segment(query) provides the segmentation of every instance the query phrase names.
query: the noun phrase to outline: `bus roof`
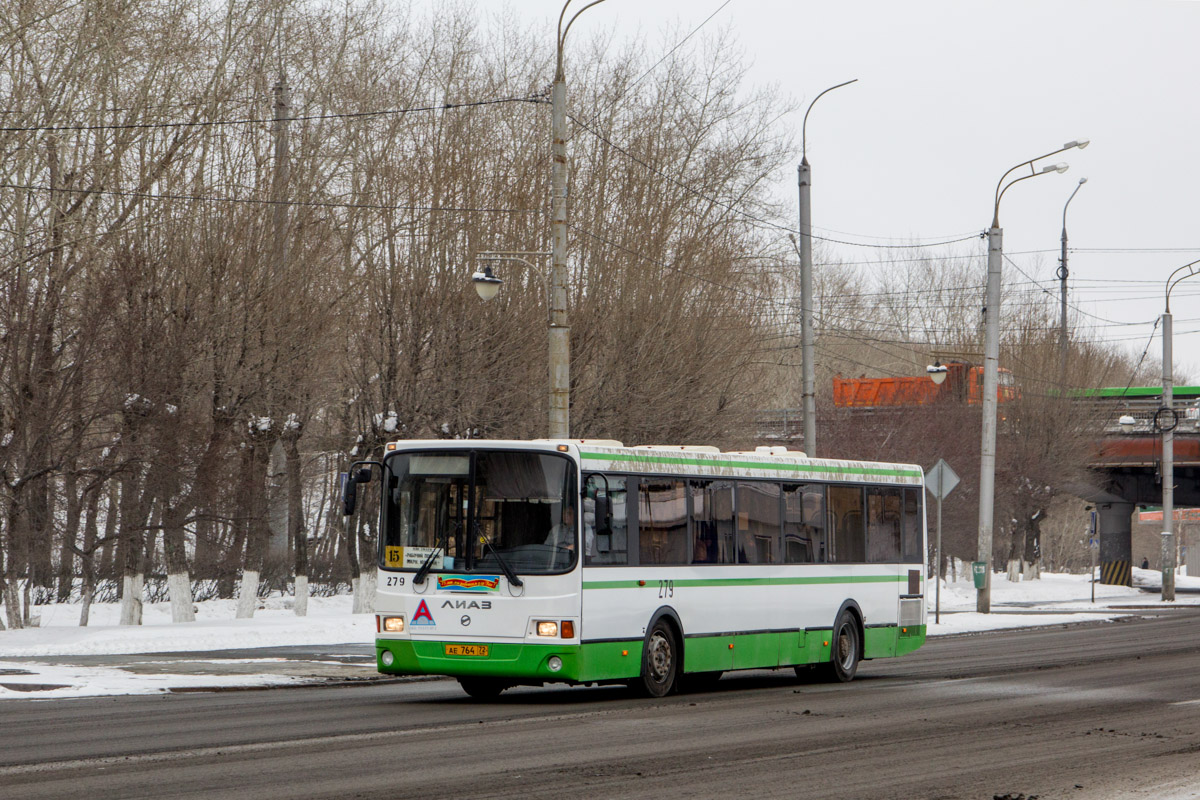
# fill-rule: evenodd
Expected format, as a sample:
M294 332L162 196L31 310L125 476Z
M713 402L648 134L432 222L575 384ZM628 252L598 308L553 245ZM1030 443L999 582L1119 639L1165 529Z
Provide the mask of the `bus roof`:
M628 447L614 440L594 440L578 439L562 440L541 439L537 440L407 440L389 443L388 452L412 449L508 448L567 452L579 459L584 471L607 471L655 474L699 475L709 477L742 477L776 479L804 479L921 485L924 471L919 465L863 461L810 458L798 451L784 451L778 447L757 448L755 452L743 451L724 452L708 446L648 446Z

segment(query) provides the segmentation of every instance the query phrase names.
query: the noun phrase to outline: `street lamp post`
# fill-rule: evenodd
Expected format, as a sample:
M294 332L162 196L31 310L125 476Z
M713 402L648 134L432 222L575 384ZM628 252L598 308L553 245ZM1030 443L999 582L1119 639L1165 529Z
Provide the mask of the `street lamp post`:
M801 270L801 295L802 397L805 453L810 457L816 457L815 367L814 360L812 282L812 242L811 219L811 170L806 155L806 127L808 116L816 102L827 93L858 81L853 79L828 88L815 97L806 111L802 126L802 161L798 168L799 211Z
M573 0L566 0L559 17L556 39L556 58L555 75L551 89L552 163L551 188L551 262L549 292L549 439L569 438L570 332L567 311L567 189L566 122L566 86L564 66L564 44L570 28L583 12L606 0L590 0L568 19L567 12ZM475 273L472 278L481 297L486 300L496 295L502 282L485 266L484 270ZM518 261L532 267L521 255L543 255L539 253L511 251L493 253L499 260Z
M1060 304L1061 308L1059 346L1059 386L1060 392L1065 392L1066 382L1068 344L1067 317L1067 281L1069 273L1068 268L1068 238L1066 226L1066 219L1067 209L1078 191L1088 181L1087 177L1082 177L1064 205L1061 241L1061 256L1058 274L1060 281Z
M1161 452L1163 525L1161 554L1162 562L1162 582L1161 599L1165 602L1175 601L1175 545L1173 528L1174 494L1173 432L1179 418L1173 408L1173 322L1169 304L1171 291L1179 282L1200 273L1199 259L1174 270L1166 281L1164 311L1162 318L1163 338L1162 379L1163 389L1162 406L1155 415L1154 423L1161 433Z
M986 564L984 584L977 592L977 612L990 613L991 557L993 535L995 459L997 423L997 400L1002 253L1002 230L999 223L999 208L1004 193L1016 183L1050 172L1066 172L1067 164L1053 164L1036 169L1034 163L1070 149L1086 147L1089 141L1082 139L1066 143L1063 147L1010 168L1000 179L995 192L993 221L988 231L988 264L985 315L985 349L982 415L979 518L978 525L977 560ZM1028 165L1031 173L1004 183L1013 172Z

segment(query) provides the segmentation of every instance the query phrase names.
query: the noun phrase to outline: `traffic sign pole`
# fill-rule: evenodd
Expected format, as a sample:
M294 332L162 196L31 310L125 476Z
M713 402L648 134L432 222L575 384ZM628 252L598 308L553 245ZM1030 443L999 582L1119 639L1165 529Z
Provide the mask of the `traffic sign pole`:
M941 552L942 530L942 500L959 484L959 477L944 459L940 459L925 475L926 488L935 496L937 503L937 525L935 555L936 566L935 571L936 576L935 599L935 624L940 623L940 588L942 580L942 565Z

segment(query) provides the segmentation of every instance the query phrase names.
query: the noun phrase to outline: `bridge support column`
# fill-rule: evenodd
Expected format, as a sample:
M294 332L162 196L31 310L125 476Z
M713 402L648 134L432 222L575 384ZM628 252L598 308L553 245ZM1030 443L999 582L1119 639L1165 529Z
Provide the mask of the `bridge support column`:
M1102 584L1131 586L1132 548L1132 516L1136 508L1135 504L1126 502L1097 503L1098 516L1100 576Z

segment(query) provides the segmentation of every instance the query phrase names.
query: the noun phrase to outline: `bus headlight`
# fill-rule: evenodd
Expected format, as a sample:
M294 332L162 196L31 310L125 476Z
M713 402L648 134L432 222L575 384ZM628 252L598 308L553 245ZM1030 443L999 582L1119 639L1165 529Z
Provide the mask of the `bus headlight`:
M563 665L561 659L557 656L551 656L547 663L548 668L553 672L557 672L561 670Z
M390 616L382 618L382 628L384 632L395 633L403 633L405 630L405 622L403 616Z
M558 623L554 621L536 621L536 632L538 636L545 637L557 637L558 633Z

